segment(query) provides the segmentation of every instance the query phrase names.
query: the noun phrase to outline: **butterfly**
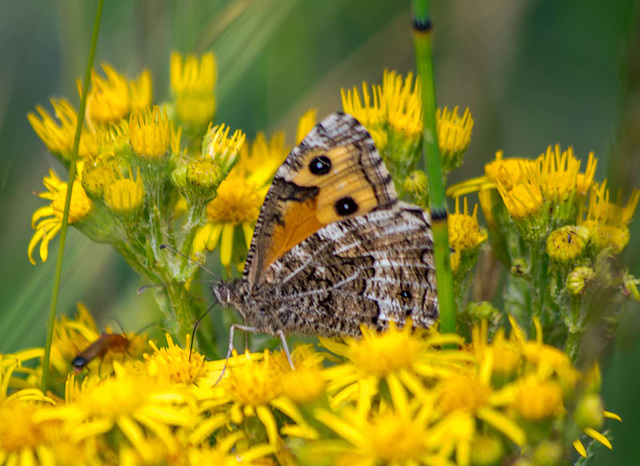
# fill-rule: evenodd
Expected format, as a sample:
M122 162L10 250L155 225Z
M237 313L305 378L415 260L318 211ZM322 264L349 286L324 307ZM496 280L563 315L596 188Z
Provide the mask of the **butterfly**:
M393 321L401 327L410 318L414 327L430 327L438 318L437 291L429 213L418 207L399 201L392 179L368 131L353 116L335 112L316 125L298 146L292 150L276 173L260 212L241 278L212 286L213 293L220 303L237 311L244 321L244 325L233 325L230 330L230 352L235 329L279 336L286 351L285 333L297 333L321 336L360 335L363 324L382 331Z

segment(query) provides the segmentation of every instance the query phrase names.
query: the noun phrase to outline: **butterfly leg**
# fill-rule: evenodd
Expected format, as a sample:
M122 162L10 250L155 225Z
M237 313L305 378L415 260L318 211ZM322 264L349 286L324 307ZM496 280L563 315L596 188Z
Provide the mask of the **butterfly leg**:
M292 360L288 346L284 333L281 329L276 332L280 339L288 361L292 370L295 370L294 364L293 364Z
M214 385L217 385L223 377L225 372L228 365L229 360L233 351L233 341L235 330L240 330L246 332L250 332L255 333L260 331L256 328L237 324L230 325L229 336L229 344L224 366L218 379Z

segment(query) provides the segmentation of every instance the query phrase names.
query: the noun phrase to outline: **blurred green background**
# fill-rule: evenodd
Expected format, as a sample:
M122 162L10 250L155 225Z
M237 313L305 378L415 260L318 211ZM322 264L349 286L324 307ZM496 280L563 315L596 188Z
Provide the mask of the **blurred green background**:
M640 36L636 27L638 9L635 1L485 0L481 2L449 0L434 2L435 54L439 105L470 107L475 120L474 136L463 167L450 177L452 182L481 174L483 165L501 148L507 156L537 156L550 144L572 145L581 159L593 150L600 160L597 176L628 193L631 186L640 186ZM154 101L168 98L168 64L170 51L197 52L213 49L219 64L217 120L254 136L257 131L285 129L292 144L297 118L310 107L318 108L320 117L341 108L339 88L381 81L383 68L406 72L413 69L414 59L409 24L409 1L392 0L240 0L228 2L110 0L106 2L95 63L105 61L132 77L146 67L154 74ZM28 125L26 114L38 104L47 104L50 96L68 96L77 105L76 79L84 72L96 1L0 0L0 142L2 162L0 169L0 353L43 344L57 241L52 242L50 261L36 266L29 264L26 253L32 212L45 203L31 193L42 191L42 178L51 166L63 172ZM102 324L116 316L130 332L156 319L152 295L137 296L135 290L143 284L108 246L91 244L72 229L68 238L59 308L71 313L77 300L86 303ZM611 423L614 451L601 453L597 464L636 464L640 453L640 350L637 336L640 326L638 307L627 313L610 351L603 357L604 393L607 408L623 416L623 424ZM624 260L634 274L640 274L640 230L636 220Z

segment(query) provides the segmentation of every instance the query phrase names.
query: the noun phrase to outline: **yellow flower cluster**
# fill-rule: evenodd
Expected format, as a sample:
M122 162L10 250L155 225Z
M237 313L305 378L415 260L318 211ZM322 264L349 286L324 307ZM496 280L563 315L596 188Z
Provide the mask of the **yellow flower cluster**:
M404 78L396 72L385 70L382 85L373 85L370 92L366 81L362 86L362 98L356 87L351 90L341 90L343 110L357 119L369 130L391 173L396 179L396 186L399 192L403 192L401 183L415 168L421 154L422 134L424 130L422 110L421 82L410 73ZM465 110L463 116L459 116L457 107L451 111L446 108L437 110L437 134L444 174L461 165L462 156L469 146L473 122L469 109Z
M41 349L1 356L0 434L0 461L15 464L64 464L74 462L111 463L114 459L127 464L197 464L204 460L224 464L237 461L330 464L365 462L369 464L488 464L479 460L489 458L492 464L505 457L532 459L551 444L563 456L573 444L581 455L586 453L578 431L611 448L609 440L598 432L606 418L620 418L603 410L598 393L597 373L583 375L574 369L565 354L542 343L539 327L537 340L527 340L514 321L508 339L502 329L488 342L486 323L474 328L472 345L465 347L461 337L394 327L380 334L363 327L363 339L323 340L324 346L334 354L319 352L308 345L297 347L291 355L296 369L292 371L283 352L234 354L230 361L206 361L202 355L179 347L167 334L165 346L151 342L152 350L141 359L112 359L113 373L89 371L83 379L68 374L63 396L44 396L36 387L40 371L28 368L24 361L42 356ZM57 327L56 354L67 354L72 328L87 330L94 324L82 307L77 321L65 319ZM322 363L326 358L334 362L327 367Z

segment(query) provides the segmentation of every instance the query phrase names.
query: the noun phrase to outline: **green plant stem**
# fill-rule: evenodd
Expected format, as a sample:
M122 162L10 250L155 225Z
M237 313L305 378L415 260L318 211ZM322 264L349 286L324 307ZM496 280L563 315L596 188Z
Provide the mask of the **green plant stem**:
M432 56L432 39L428 0L413 0L413 34L416 59L417 73L421 80L422 88L424 131L424 145L426 170L429 180L434 251L438 289L438 294L440 317L440 331L447 333L456 331L456 308L454 298L447 223L447 212L445 202L445 194L439 149L437 137L436 116L436 104L434 74Z
M44 394L47 390L49 375L49 368L51 349L56 316L56 311L62 272L62 266L72 192L76 173L76 162L78 154L81 132L85 114L89 86L95 55L104 0L99 0L96 12L88 60L83 83L81 101L76 126L73 149L71 156L67 189L63 214L59 245L55 271L52 295L50 305L42 376L41 387Z
M186 336L192 333L194 320L191 311L191 303L189 295L183 284L179 284L167 282L165 284L171 307L175 317L175 328L170 329L183 346L186 342Z

